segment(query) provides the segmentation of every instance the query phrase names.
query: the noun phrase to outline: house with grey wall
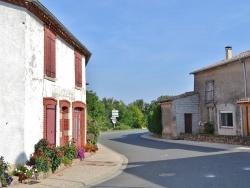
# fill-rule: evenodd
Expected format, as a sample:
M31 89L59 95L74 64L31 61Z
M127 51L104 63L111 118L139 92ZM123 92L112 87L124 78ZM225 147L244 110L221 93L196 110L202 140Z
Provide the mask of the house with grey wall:
M176 96L171 97L166 100L161 101L162 117L162 138L169 139L173 139L178 138L181 132L182 133L198 133L199 127L199 112L198 108L199 98L199 94L196 92L186 92L186 93Z
M201 122L213 122L215 126L215 134L222 135L249 135L249 125L247 121L244 126L243 115L243 111L241 107L238 103L246 104L244 99L248 97L250 93L249 80L250 82L250 51L243 52L234 56L232 54L232 47L229 46L225 48L226 58L223 60L210 65L192 72L190 74L194 75L194 91L199 93L200 96L199 101L199 118Z
M206 67L191 72L190 74L194 75L194 91L177 96L161 102L162 112L162 138L173 139L177 137L182 133L197 133L200 127L207 122L212 122L215 127L215 134L220 135L233 135L250 136L250 100L249 96L250 92L250 51L246 51L233 56L232 47L228 46L225 49L225 59L212 64Z

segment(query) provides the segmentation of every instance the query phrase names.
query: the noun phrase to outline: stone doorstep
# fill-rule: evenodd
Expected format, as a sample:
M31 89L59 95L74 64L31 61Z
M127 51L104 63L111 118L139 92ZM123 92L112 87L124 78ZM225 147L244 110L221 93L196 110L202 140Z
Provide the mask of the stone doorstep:
M82 160L78 159L73 159L72 163L71 165L67 165L61 164L57 170L53 173L52 173L51 169L50 171L45 173L46 172L40 172L39 171L38 176L36 179L35 177L30 179L24 180L23 184L32 184L37 183L37 180L42 179L44 179L52 175L53 174L57 173L67 168L69 168L74 165L80 162ZM12 185L16 185L21 183L18 181L19 177L15 176L12 176L13 180ZM93 156L93 153L87 152L85 154L85 159L91 156L92 154Z

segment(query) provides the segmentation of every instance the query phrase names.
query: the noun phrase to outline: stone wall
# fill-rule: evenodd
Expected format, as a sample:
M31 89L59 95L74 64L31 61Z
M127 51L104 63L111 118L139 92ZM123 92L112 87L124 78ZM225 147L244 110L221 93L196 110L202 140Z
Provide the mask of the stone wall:
M196 134L198 135L192 134L181 134L179 138L181 140L186 140L195 141L204 142L221 143L226 144L241 145L245 145L250 146L250 137L234 136L217 135L201 134Z

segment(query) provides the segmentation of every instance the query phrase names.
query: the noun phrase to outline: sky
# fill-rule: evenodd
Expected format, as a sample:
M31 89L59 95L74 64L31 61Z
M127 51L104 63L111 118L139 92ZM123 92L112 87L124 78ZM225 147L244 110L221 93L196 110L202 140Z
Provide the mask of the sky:
M163 95L177 95L193 90L194 77L190 72L194 71L225 59L225 46L232 46L233 56L250 49L250 0L149 0L39 0L81 43L88 48L92 55L86 67L86 79L89 84L86 90L91 90L95 92L100 100L105 97L123 101L124 103L128 104L136 100L141 99L148 103Z

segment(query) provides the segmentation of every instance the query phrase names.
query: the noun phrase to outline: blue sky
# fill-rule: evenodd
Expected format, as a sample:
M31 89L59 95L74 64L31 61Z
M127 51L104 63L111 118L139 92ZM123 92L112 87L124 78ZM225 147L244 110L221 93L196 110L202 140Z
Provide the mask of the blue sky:
M250 49L250 0L244 0L239 1L233 0L124 0L38 0L59 19L68 29L78 39L92 52L92 56L86 68L87 72L87 81L90 85L86 89L95 91L101 100L104 97L121 100L127 104L140 98L149 103L162 95L176 95L193 90L193 75L189 75L190 72L225 59L225 46L233 46L233 56Z

